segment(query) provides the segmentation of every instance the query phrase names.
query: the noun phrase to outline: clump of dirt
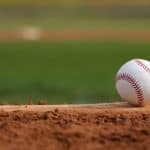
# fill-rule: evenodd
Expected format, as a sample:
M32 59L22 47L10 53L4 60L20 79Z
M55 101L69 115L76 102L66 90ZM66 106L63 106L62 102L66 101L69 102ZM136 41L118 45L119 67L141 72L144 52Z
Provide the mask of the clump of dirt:
M74 108L70 109L60 108L55 108L57 109L52 109L46 112L28 111L14 111L8 112L0 111L0 144L3 149L28 149L28 150L32 149L65 150L80 150L84 149L88 150L107 149L124 149L133 150L142 149L148 150L150 145L150 109L148 110L142 109L142 111L138 111L139 108L135 110L131 108L119 108L121 109L114 108L102 109L94 108Z

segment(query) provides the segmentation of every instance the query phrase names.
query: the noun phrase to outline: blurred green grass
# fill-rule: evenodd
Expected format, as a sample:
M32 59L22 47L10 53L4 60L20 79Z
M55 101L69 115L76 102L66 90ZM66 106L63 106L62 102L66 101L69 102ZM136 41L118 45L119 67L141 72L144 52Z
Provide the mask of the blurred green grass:
M76 17L72 16L67 18L60 16L61 17L56 16L52 17L31 17L27 18L23 17L11 17L13 18L8 17L4 16L6 17L0 17L1 21L0 22L0 29L8 31L9 30L20 30L25 27L37 27L42 29L51 30L79 30L92 29L96 30L101 29L125 29L149 29L150 27L150 20L148 19L143 18L141 19L129 19L131 18L123 19L111 19L95 17L91 16L92 17Z
M130 59L137 57L148 59L150 58L150 43L140 43L112 41L105 41L101 42L97 41L69 41L61 42L57 41L57 42L1 42L0 45L0 102L17 103L26 103L32 100L35 103L42 99L46 99L50 104L65 103L90 103L106 101L117 101L120 99L117 94L115 88L115 75L117 71L122 64Z

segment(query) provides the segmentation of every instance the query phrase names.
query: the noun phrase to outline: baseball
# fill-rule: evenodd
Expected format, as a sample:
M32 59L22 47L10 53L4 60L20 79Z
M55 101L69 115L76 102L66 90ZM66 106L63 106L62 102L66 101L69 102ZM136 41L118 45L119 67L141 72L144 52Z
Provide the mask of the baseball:
M136 106L143 106L148 103L150 103L150 62L146 60L142 59L133 59L123 65L119 70L116 76L116 87L117 91L121 98L128 102L129 103Z

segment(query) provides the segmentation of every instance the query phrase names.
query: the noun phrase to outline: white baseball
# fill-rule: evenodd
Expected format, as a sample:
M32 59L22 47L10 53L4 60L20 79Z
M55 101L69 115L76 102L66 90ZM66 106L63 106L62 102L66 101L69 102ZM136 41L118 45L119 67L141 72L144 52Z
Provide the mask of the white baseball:
M150 103L150 62L146 60L142 59L134 59L124 64L119 70L116 76L116 88L118 92L122 99L126 100L129 103L138 106L142 106L148 103Z

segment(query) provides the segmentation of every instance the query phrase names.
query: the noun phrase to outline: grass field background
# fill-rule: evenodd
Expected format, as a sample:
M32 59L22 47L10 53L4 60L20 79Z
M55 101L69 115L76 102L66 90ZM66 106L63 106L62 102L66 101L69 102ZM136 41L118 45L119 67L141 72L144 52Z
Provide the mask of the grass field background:
M135 43L115 41L81 41L68 41L62 42L56 41L58 42L14 42L0 43L0 98L1 102L16 103L26 103L32 101L35 103L40 100L47 100L50 104L59 103L85 103L90 102L90 103L106 101L117 101L120 99L117 94L115 88L115 75L120 66L125 62L130 59L139 57L142 58L149 59L150 53L150 43Z
M100 0L102 1L96 0L85 0L87 1L81 0L61 0L63 1L57 0L45 0L43 1L39 0L33 1L35 0L26 0L18 1L20 0L15 0L9 1L11 0L7 0L3 1L0 1L0 6L11 6L9 5L18 6L39 6L44 5L42 6L53 5L62 5L60 6L65 5L63 6L70 5L110 5L114 4L127 5L148 5L149 3L149 1L147 0L129 0L123 1L117 0L113 0L113 2L109 0Z
M30 27L36 27L40 29L51 30L85 30L89 29L90 30L95 29L93 30L106 29L141 29L143 30L150 29L150 19L145 18L137 19L132 19L128 18L124 19L117 19L103 18L99 19L98 17L92 18L93 17L89 18L73 18L69 17L65 18L56 16L58 17L32 18L33 17L27 18L18 17L16 18L5 17L0 17L3 22L0 23L0 29L9 31L11 30L15 30L17 31L23 29L21 28Z
M11 103L27 103L31 101L36 103L40 100L47 100L50 104L59 103L92 103L105 101L118 101L120 99L115 90L115 76L117 71L122 64L130 59L137 57L149 59L150 53L150 43L145 41L149 41L150 19L150 2L146 0L130 0L124 1L114 0L113 2L109 0L101 1L95 0L91 1L75 0L61 0L51 0L43 1L39 0L35 1L31 0L15 0L11 1L7 0L5 1L0 1L0 40L8 40L5 42L0 42L0 103L6 102ZM67 36L70 40L70 36L74 36L78 37L72 39L77 39L81 37L82 41L63 41ZM46 40L53 40L48 42L36 41L21 41L21 39L28 40L35 40L39 39ZM56 38L60 32L62 41L60 41ZM94 40L88 41L85 40L86 36L92 36L86 38ZM19 41L13 42L9 41L17 39ZM38 37L33 38L30 36L34 35ZM142 42L132 42L137 40ZM101 41L97 39L101 37ZM118 41L114 41L114 39L118 39ZM92 38L94 35L96 38ZM126 41L133 40L130 42Z

